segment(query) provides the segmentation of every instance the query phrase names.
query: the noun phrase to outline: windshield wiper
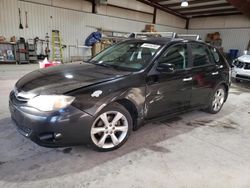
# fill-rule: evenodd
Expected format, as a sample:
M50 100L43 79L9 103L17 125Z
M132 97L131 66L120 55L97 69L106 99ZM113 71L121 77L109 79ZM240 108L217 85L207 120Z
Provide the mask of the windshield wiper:
M94 61L90 62L92 61L87 62L95 65L111 68L118 69L119 69L119 66L111 64L105 63L101 62L103 63L98 63L98 61Z

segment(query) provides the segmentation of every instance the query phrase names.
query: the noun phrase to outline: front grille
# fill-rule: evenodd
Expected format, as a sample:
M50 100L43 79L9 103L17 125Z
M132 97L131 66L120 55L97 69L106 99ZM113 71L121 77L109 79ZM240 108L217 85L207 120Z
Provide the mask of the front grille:
M250 70L250 63L246 63L244 69L246 70Z

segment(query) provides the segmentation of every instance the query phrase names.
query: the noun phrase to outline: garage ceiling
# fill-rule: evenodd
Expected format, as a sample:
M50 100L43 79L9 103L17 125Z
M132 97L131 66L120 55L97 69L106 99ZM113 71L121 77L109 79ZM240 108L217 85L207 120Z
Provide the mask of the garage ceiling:
M234 4L234 0L187 0L190 6L186 7L181 7L181 0L137 0L139 1L146 4L162 10L171 14L173 14L180 17L188 19L189 18L194 18L201 17L214 16L233 15L242 14L243 10L242 13L239 8L239 7ZM250 3L246 0L245 3ZM245 0L241 1L242 2Z

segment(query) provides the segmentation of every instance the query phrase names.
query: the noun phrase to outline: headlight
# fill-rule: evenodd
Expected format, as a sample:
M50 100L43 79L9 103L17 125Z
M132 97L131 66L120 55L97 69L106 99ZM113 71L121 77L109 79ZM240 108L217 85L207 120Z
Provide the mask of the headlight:
M58 95L39 95L29 100L27 104L30 106L35 108L41 111L51 111L58 110L64 108L68 106L74 101L75 97L70 96Z

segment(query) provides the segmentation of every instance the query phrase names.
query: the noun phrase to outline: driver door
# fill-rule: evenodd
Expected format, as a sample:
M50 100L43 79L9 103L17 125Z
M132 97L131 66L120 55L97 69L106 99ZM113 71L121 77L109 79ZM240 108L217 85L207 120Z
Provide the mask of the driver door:
M165 52L159 57L156 67L153 67L153 73L148 75L146 83L146 95L145 110L147 119L155 118L163 115L176 112L181 111L189 107L191 98L192 83L192 79L190 69L188 69L189 63L189 51L186 43L180 43L167 48ZM175 71L166 73L157 71L157 66L162 63L166 63L175 65Z

